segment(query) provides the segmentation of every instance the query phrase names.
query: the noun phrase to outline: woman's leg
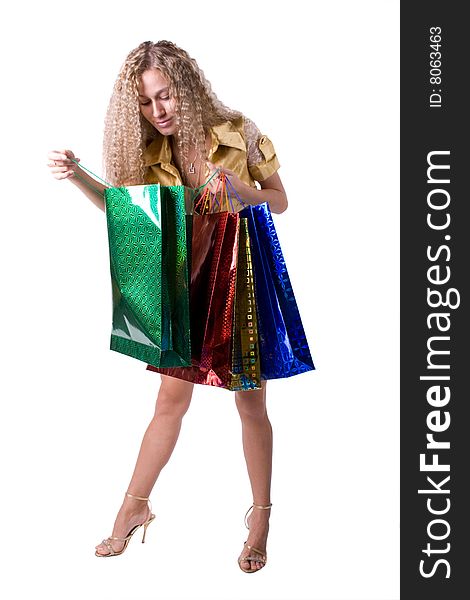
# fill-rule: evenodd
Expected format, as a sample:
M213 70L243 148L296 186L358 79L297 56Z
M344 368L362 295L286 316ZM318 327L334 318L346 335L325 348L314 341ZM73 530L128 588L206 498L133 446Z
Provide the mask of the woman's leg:
M272 429L267 413L266 404L266 380L262 380L262 389L235 393L235 402L241 418L243 448L253 495L253 503L265 506L271 503L270 496L272 465L272 444L273 440ZM260 509L254 508L247 520L250 528L247 543L265 552L269 526L270 509ZM263 563L256 561L242 561L241 565L245 568L261 568ZM245 547L240 556L247 556L250 551Z
M160 375L162 380L157 399L155 413L144 435L132 478L126 491L137 496L145 497L149 496L161 470L169 460L177 441L181 427L183 417L189 408L194 385L192 383L165 375ZM117 516L112 534L113 537L125 537L134 526L143 522L149 517L148 504L141 500L131 498L125 495L124 500ZM120 551L125 543L114 540L110 542L116 552ZM109 549L102 543L95 547L100 554L109 554Z

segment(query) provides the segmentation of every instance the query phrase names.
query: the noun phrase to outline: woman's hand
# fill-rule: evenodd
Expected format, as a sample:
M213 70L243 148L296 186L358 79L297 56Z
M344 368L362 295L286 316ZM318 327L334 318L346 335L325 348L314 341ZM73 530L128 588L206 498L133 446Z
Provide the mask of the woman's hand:
M54 150L48 153L49 162L47 164L54 178L58 180L67 179L75 186L101 210L105 213L104 191L108 186L104 185L86 173L74 160L79 161L71 150L63 149L65 150Z
M249 186L243 182L241 180L236 173L224 167L214 164L209 161L206 161L209 171L208 178L212 176L217 169L220 173L224 173L230 184L226 185L229 195L235 195L233 191L234 189L237 194L243 201L243 194ZM215 175L207 185L211 193L216 193L216 191L220 190L220 176Z
M79 169L78 165L71 160L72 158L78 161L81 159L75 157L74 153L70 150L63 149L65 150L56 150L49 152L48 157L49 161L47 165L50 169L51 173L55 179L60 180L72 177Z
M272 212L280 214L287 209L288 203L286 193L278 173L276 172L264 180L259 182L261 189L247 185L233 172L223 167L219 167L207 161L208 166L212 169L211 176L217 168L226 175L230 182L228 187L229 192L235 195L232 189L229 188L231 183L233 187L245 206L247 204L255 206L263 203L268 202ZM219 177L215 176L208 185L211 192L216 192Z

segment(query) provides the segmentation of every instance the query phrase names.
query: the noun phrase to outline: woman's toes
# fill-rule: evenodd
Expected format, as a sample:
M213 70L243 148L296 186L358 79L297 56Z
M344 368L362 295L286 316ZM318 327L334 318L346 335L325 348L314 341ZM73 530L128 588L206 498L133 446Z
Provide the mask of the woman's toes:
M100 543L96 548L98 553L102 555L106 555L111 553L107 545L103 543ZM112 546L115 551L116 551L116 549L113 544Z

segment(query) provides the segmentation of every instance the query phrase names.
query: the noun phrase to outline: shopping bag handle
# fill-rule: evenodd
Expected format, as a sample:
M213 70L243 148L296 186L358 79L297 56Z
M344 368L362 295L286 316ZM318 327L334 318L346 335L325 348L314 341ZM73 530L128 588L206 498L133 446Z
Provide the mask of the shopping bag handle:
M114 187L110 183L106 181L94 173L82 164L81 164L76 160L70 157L70 160L79 166L79 167L88 172L107 186L110 187ZM75 171L74 175L83 181L87 185L96 192L103 197L104 196L99 189L95 187L77 173Z
M76 164L81 168L89 173L94 177L109 187L116 187L111 184L93 172L82 164L81 164L76 160L70 157L70 160ZM195 188L190 188L196 196L199 192L199 191L206 187L208 183L222 170L218 167L211 176L202 185ZM102 195L100 191L77 173L74 175L80 179L95 191ZM129 187L127 186L120 186L123 187Z
M191 188L194 198L205 188L203 193L197 204L203 203L204 208L208 202L212 213L212 208L215 204L219 209L219 203L217 196L220 187L221 198L225 193L225 199L230 203L231 211L235 213L231 195L234 195L239 203L244 207L248 206L240 197L230 180L219 166L206 181L202 185L195 188ZM99 180L107 186L113 188L114 186L93 172L75 159L71 158L70 160ZM207 186L213 178L220 173L221 177L219 179L216 190L212 194ZM104 197L100 190L91 184L84 178L75 172L75 176L82 180L85 184L96 192L101 196ZM119 186L122 187L129 187L127 186Z
M234 207L233 196L244 209L247 205L241 198L235 189L228 176L218 167L204 184L193 189L195 198L203 188L204 190L201 196L195 203L194 207L204 214L223 211L223 204L225 203L227 211L236 212ZM217 174L220 174L217 183L215 191L211 192L207 185Z

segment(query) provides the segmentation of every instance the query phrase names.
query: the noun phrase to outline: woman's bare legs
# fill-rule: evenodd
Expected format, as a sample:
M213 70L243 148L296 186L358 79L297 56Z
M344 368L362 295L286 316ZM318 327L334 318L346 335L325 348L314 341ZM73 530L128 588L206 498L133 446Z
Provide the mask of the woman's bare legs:
M235 393L235 402L241 418L243 448L252 490L254 503L266 506L271 503L270 496L272 465L272 453L273 437L271 424L267 415L266 402L266 380L262 380L262 389ZM247 543L265 552L269 526L270 509L253 509L247 520L250 529ZM263 563L256 561L242 561L241 566L247 569L261 568ZM249 555L250 551L245 545L240 557Z
M161 470L167 463L176 444L181 428L182 420L190 405L194 384L189 382L161 374L162 380L157 399L155 413L144 435L132 478L126 491L137 496L145 497L149 496ZM125 537L134 526L142 523L149 517L150 513L146 502L125 496L124 500L116 518L113 530L112 537ZM112 539L111 544L115 552L119 552L125 543ZM109 554L109 549L102 543L95 547L100 554Z

